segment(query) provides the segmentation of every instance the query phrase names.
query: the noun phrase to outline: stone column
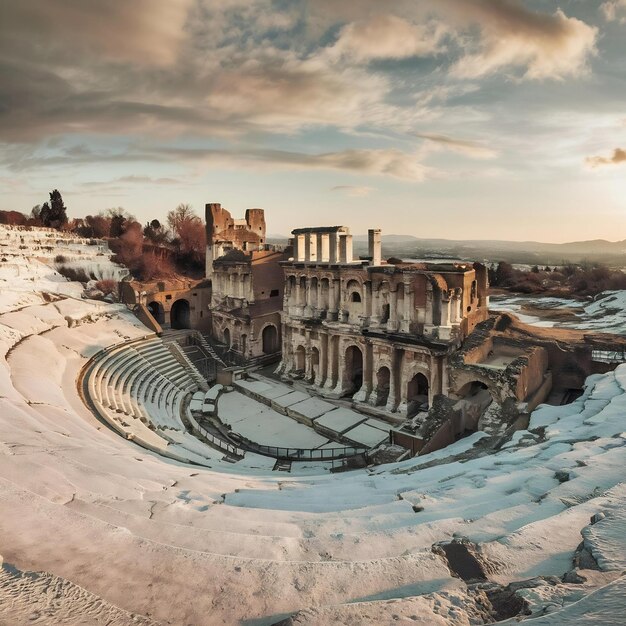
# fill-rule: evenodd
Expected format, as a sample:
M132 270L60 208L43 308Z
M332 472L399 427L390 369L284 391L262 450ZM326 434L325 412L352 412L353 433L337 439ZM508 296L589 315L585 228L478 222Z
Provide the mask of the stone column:
M341 396L344 390L344 381L343 381L345 370L345 352L343 342L341 336L338 343L336 359L337 365L337 381L335 387L332 394L337 396L337 397Z
M339 263L347 263L347 235L342 233L339 237Z
M314 382L315 386L319 387L323 387L327 376L328 362L328 335L319 333L319 358L318 373L315 381Z
M381 229L368 229L368 254L372 259L371 264L374 266L380 266L382 262L381 241Z
M370 281L365 281L362 286L362 292L361 313L359 321L361 325L366 327L369 326L369 319L371 312L371 285Z
M330 232L329 235L329 264L337 264L339 261L339 232Z
M305 234L299 234L295 236L294 243L294 260L297 262L305 262Z
M389 319L387 325L388 330L393 331L397 331L397 321L398 317L397 304L397 290L389 292L390 302L390 314Z
M330 246L330 238L328 233L318 233L317 238L317 263L325 263L329 262Z
M415 309L414 304L414 292L411 283L404 283L404 299L403 316L401 322L400 330L403 332L409 333L413 319Z
M317 247L317 235L314 233L307 233L305 236L305 249L304 258L305 262L312 262L316 261L317 257Z
M310 346L311 345L307 345L305 352L305 375L304 377L306 382L312 382L313 377L312 366L312 350Z
M369 322L370 327L376 328L380 326L381 320L381 312L380 293L378 288L377 288L372 281L370 284L371 292L371 312Z
M401 378L401 369L402 363L401 354L401 350L394 347L392 349L390 373L390 382L388 400L385 409L390 412L395 412L398 403L397 396L399 390Z
M305 286L305 297L303 314L306 316L312 316L311 295L311 278L307 276Z
M336 371L337 353L335 347L335 343L332 336L328 333L327 338L327 347L326 370L326 376L324 386L325 390L333 390L335 386L335 382L333 372Z
M329 294L330 298L329 317L333 321L338 319L340 294L340 279L332 279L329 286L331 294Z

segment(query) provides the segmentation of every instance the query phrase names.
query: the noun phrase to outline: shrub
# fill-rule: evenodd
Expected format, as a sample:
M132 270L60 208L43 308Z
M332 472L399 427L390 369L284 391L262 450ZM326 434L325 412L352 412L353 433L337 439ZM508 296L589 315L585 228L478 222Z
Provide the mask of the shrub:
M64 264L67 260L65 256L61 254L58 255L54 257L56 258L54 259L55 263Z
M71 281L85 283L90 280L90 276L88 276L84 269L80 268L74 268L63 265L61 265L56 268L59 273Z
M98 281L95 286L106 295L111 294L117 294L118 282L112 279L104 279Z

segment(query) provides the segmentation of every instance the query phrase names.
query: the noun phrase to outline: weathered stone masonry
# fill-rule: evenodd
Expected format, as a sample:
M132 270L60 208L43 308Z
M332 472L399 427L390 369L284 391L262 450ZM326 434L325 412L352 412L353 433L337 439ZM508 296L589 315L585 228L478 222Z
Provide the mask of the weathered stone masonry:
M460 264L388 264L381 261L380 230L369 231L369 259L353 260L352 237L345 226L293 230L293 258L282 263L285 274L285 289L282 320L283 352L279 371L283 376L302 378L322 392L334 397L351 396L356 402L369 404L391 413L410 416L432 401L433 396L448 391L447 368L448 357L477 323L486 319L488 313L486 269L482 265Z

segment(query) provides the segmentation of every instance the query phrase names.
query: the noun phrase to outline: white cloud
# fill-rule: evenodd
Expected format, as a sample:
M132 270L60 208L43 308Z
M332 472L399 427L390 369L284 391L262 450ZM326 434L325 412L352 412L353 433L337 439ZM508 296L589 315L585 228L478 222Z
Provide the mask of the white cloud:
M343 27L336 42L329 50L331 56L339 57L343 56L348 57L358 62L364 62L376 59L399 59L417 56L429 56L442 51L442 40L448 30L442 23L433 21L423 24L416 24L393 15L377 15L365 20L353 22Z
M626 23L626 0L610 0L601 4L600 8L606 20L610 22L617 21L620 23Z
M458 17L465 17L481 29L481 39L477 42L469 41L465 47L466 53L451 69L452 75L461 78L476 79L507 68L517 68L523 70L523 77L529 79L561 79L582 74L588 69L588 60L595 52L597 29L576 18L568 17L559 9L552 15L533 13L518 3L499 0L487 3L476 0L465 0L462 8L460 0L441 0L459 10Z
M494 149L489 147L479 142L464 140L443 135L424 133L418 133L416 136L429 142L430 149L447 150L478 159L492 159L498 156L498 152Z
M332 186L331 191L344 193L346 195L350 197L365 197L370 195L375 189L371 187L365 186L342 185Z

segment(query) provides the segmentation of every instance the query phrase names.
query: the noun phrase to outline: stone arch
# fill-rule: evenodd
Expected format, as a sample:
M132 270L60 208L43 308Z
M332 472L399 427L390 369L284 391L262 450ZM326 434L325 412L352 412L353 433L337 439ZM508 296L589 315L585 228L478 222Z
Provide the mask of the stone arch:
M348 322L355 324L359 323L359 318L363 313L363 286L358 280L351 279L346 283L345 292L345 309L348 314Z
M320 281L320 300L321 300L318 304L318 308L325 310L330 309L330 281L328 277L323 277Z
M475 396L484 390L489 390L488 385L482 381L478 380L471 380L463 385L456 393L460 397L469 399Z
M319 375L320 359L320 353L318 348L314 346L311 350L310 363L311 361L311 376L312 380L316 381Z
M428 410L430 385L427 376L421 372L416 372L407 384L407 417L411 417L415 415L421 410Z
M306 296L307 276L301 275L298 280L298 285L299 297L298 306L306 306L307 302L306 301Z
M381 324L385 324L389 321L390 315L390 286L389 282L385 280L378 284L377 291L378 296L377 299Z
M299 345L294 352L294 360L295 370L304 371L306 367L306 351L303 345Z
M242 355L246 356L247 352L247 333L246 335L245 333L241 335L240 340L240 351Z
M231 343L231 335L230 331L228 327L223 328L223 342L226 346L227 349L230 349L232 344Z
M351 395L359 391L363 384L363 353L360 347L354 344L350 344L346 349L344 355L344 369L343 386L346 394Z
M165 313L163 305L157 301L151 301L147 306L148 310L155 320L161 325L165 323Z
M386 406L389 396L391 376L390 368L386 366L381 366L376 373L376 395L375 402L376 406Z
M175 301L171 308L170 315L170 324L172 329L187 329L191 328L190 304L187 299L180 299Z
M280 349L278 331L274 324L267 324L262 331L262 345L263 353L267 355L277 353Z

